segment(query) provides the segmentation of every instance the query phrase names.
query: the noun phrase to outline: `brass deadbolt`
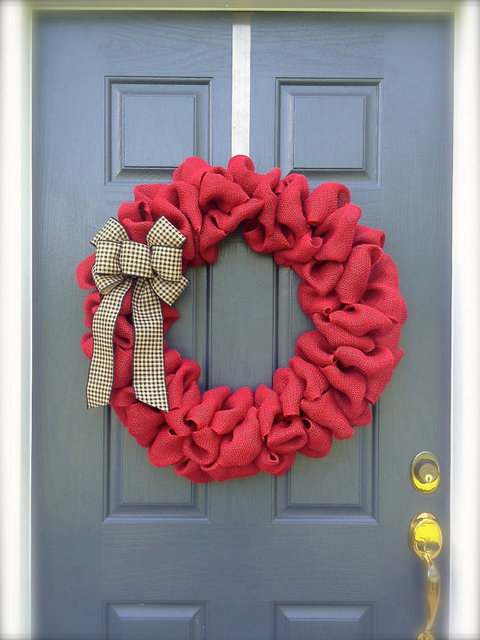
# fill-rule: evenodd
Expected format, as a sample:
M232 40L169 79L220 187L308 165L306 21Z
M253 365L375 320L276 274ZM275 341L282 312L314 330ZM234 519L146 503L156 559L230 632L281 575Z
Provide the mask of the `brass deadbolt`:
M431 452L423 451L416 455L411 464L410 472L412 484L416 490L424 494L429 494L435 491L440 481L440 466L437 457Z

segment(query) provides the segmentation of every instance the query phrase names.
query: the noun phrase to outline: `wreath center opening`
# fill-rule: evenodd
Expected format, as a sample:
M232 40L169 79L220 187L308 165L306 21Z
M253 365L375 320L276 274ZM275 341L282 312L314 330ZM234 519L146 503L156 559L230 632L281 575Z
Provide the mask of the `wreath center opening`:
M313 329L314 325L298 306L297 292L300 279L294 271L277 265L271 254L260 254L251 250L243 238L241 229L237 229L220 243L218 258L214 264L188 269L185 275L190 282L190 296L181 297L175 305L181 317L171 328L166 338L169 346L182 352L184 356L194 359L201 365L202 374L198 382L202 391L221 385L229 385L233 391L242 386L258 387L261 383L271 386L273 374L278 367L288 366L288 362L295 352L295 343L301 333Z

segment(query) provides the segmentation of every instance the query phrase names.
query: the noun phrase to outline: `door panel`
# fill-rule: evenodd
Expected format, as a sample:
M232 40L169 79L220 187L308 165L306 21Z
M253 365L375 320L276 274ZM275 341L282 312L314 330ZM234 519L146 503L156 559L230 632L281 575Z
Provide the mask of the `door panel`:
M345 467L338 463L329 479L341 504L341 487L362 487L362 478L369 478L373 521L370 534L376 541L371 558L356 535L351 544L361 549L365 563L377 565L376 584L389 584L388 589L373 604L377 637L413 637L404 617L422 621L423 572L409 562L405 528L414 514L427 509L437 514L444 527L448 527L447 495L449 448L450 217L451 145L450 23L445 19L330 15L292 16L255 15L252 28L252 154L260 172L277 163L285 174L293 171L304 174L312 187L324 181L344 181L351 189L352 201L363 207L362 223L386 231L386 252L392 255L399 268L402 292L409 307L409 318L401 336L405 355L391 383L376 406L370 443L360 453L360 468L370 471L359 478L344 443L336 443ZM415 454L423 449L437 452L446 471L439 492L427 497L415 493L409 482L408 467ZM306 483L308 476L297 462L283 482L290 483L298 476ZM323 461L317 462L309 485L324 484ZM448 564L445 546L441 566L445 579ZM351 579L366 584L357 569ZM364 436L368 431L362 427L354 437ZM353 598L345 591L344 600Z
M312 14L252 14L251 155L259 172L280 165L284 175L294 170L306 174L312 188L321 181L344 181L364 211L362 223L387 231L387 250L397 262L410 314L401 342L407 353L375 410L373 424L359 429L352 440L335 443L329 457L317 461L300 456L284 478L265 476L197 486L167 469L157 469L108 409L86 411L84 389L89 364L80 351L82 292L75 287L74 266L90 251L89 240L123 201L133 200L133 185L144 182L170 182L173 168L192 153L224 167L230 154L231 14L113 13L52 14L36 23L34 177L35 314L34 319L34 547L39 638L143 638L237 640L336 638L412 638L423 618L423 572L407 548L406 533L412 515L428 508L448 527L449 316L450 166L449 22L443 20ZM274 370L289 363L297 337L310 326L297 302L295 273L275 266L270 256L252 254L237 232L222 243L217 264L187 272L191 284L176 305L182 317L169 334L168 343L202 365L201 387L269 384ZM440 459L444 478L437 494L427 497L415 493L409 482L409 462L420 449L433 450ZM440 562L445 580L448 560L445 550Z
M156 628L156 618L168 620L171 597L148 589L141 595L134 586L136 572L125 557L108 577L105 573L111 559L101 551L111 532L124 539L132 522L180 522L197 523L205 518L205 488L196 487L167 470L154 470L138 446L127 450L121 429L108 410L86 411L84 387L87 364L79 348L79 337L83 332L81 313L83 295L75 285L75 266L92 248L89 241L110 215L115 216L120 202L133 199L133 185L154 179L168 181L180 156L198 153L211 162L225 164L229 159L231 72L231 17L223 16L93 13L52 14L39 19L35 25L34 182L35 305L34 325L35 359L33 460L34 550L39 635L46 638L99 638L108 626L124 629L126 612L114 607L128 601L138 615L138 596L160 608L146 613L149 625ZM198 272L183 310L187 324L192 322L193 309L200 316L202 301L195 307L195 299L204 291L205 275ZM205 598L197 592L188 604L183 597L175 606L184 611L168 623L183 628L196 602ZM132 581L132 586L113 596L106 585L119 579L119 585ZM141 557L150 557L153 551L134 546ZM140 615L125 628L144 624ZM202 620L201 605L191 620ZM184 339L186 352L193 347ZM158 622L157 634L165 628Z

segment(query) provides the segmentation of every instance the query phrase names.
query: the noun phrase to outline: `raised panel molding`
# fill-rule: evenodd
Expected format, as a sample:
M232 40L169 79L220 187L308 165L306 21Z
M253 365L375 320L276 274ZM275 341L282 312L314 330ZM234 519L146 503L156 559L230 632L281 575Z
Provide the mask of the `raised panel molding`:
M207 521L207 486L192 483L186 479L175 475L171 467L157 468L148 461L147 450L139 446L117 419L112 417L112 411L107 411L105 423L105 485L104 490L105 520L131 519L137 517L163 520L178 519Z
M276 604L274 621L275 627L274 640L317 640L321 639L336 640L365 640L372 637L373 623L373 606L368 604Z
M320 519L353 519L357 522L374 523L377 518L378 473L377 464L379 411L380 401L373 408L372 424L357 429L353 438L340 442L334 440L331 452L323 459L313 460L298 454L294 466L284 476L272 480L273 494L273 522L306 520L313 521ZM313 328L312 322L300 309L297 298L299 277L290 269L280 269L278 273L278 310L276 314L277 325L276 329L278 354L278 366L287 366L295 351L294 345L300 334Z
M378 183L378 162L380 79L294 79L277 79L277 113L276 162L281 168L284 175L292 172L304 174L313 185L324 181L332 181L362 183L372 186Z
M159 640L163 639L170 640L203 640L205 636L205 607L203 603L173 604L130 604L108 604L106 613L107 631L106 636L108 640Z
M172 467L158 468L149 462L147 449L141 447L120 423L109 408L105 413L104 428L104 519L117 519L138 517L156 519L181 519L207 521L208 501L208 485L195 484L175 474ZM168 335L168 343L170 347L178 347L183 357L195 359L205 369L206 348L205 339L207 308L206 296L207 280L207 267L199 267L187 271L189 295L181 296L175 305L185 323L189 324L191 331L182 331L181 319L170 328ZM199 381L203 386L204 371Z
M357 429L354 438L340 442L334 441L330 454L326 458L314 460L298 455L294 466L283 476L274 480L274 522L292 521L345 520L368 524L376 523L377 517L378 473L377 466L379 402L373 409L373 424Z
M106 183L147 181L170 182L175 168L190 156L198 156L210 161L210 78L188 78L106 77Z

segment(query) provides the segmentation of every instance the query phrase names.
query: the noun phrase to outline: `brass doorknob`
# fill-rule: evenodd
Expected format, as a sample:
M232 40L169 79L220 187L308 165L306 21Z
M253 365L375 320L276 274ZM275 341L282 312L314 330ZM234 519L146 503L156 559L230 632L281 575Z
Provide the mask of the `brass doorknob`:
M427 593L426 597L427 611L427 618L424 632L419 635L417 640L435 640L431 630L434 623L440 599L441 585L440 574L434 560L440 553L442 546L442 531L434 515L427 512L422 512L413 518L410 524L409 531L409 544L413 553L420 558L425 565L427 572Z

